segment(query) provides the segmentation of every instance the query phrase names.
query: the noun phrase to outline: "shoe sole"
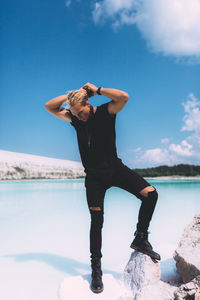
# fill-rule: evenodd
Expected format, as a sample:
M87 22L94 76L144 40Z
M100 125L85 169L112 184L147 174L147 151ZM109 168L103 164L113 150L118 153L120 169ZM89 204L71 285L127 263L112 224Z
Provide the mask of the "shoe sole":
M161 260L161 257L160 256L152 255L154 254L150 255L150 253L144 250L142 250L138 247L134 245L132 245L129 247L140 252L149 256L154 259L159 260Z
M90 288L92 291L93 292L97 294L103 292L104 288L103 286L103 288L99 290L98 288L98 290L94 289L90 286Z

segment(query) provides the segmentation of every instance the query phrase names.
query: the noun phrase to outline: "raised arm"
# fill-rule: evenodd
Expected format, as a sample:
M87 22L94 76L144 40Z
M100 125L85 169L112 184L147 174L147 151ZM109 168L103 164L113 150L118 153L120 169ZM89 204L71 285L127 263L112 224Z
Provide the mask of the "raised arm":
M67 97L67 95L62 95L52 99L45 103L45 106L46 110L60 119L61 119L65 121L71 122L72 121L71 118L69 111L63 108L61 110L61 105L66 101Z
M100 91L101 93L101 95L103 95L113 100L108 104L108 112L111 114L115 114L121 111L127 102L129 98L129 95L125 92L120 90L109 88L104 88L102 87Z
M129 98L129 96L126 92L116 89L111 88L107 88L101 87L100 93L105 96L113 100L108 104L108 112L111 114L115 114L121 111L125 105ZM97 94L97 90L98 88L94 85L90 83L86 83L82 88L88 89L93 91L94 95Z

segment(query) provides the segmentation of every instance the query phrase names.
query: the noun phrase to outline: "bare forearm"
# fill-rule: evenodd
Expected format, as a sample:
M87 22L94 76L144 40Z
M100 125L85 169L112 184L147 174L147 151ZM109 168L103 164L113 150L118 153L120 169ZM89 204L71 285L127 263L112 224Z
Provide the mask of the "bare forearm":
M109 88L103 88L102 86L101 90L101 94L107 97L112 99L114 101L124 101L128 100L129 96L126 92L120 90Z
M54 110L59 109L62 104L67 100L67 95L63 95L56 97L52 99L45 103L45 105L46 109L50 110Z

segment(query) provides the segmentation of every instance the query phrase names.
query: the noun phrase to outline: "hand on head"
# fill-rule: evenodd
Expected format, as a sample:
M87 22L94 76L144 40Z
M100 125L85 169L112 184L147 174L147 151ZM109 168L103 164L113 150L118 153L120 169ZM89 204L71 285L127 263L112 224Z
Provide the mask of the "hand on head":
M81 88L85 89L87 93L88 97L89 98L95 95L98 88L94 85L90 83L85 84L82 88L81 86Z

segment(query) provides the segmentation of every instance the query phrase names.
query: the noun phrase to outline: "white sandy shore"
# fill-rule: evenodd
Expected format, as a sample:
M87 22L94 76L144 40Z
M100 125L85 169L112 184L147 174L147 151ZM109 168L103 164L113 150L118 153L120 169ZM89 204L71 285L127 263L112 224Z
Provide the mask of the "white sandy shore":
M70 180L71 181L76 180L81 181L85 178L83 177L81 178L70 178L62 179L64 178L58 179L51 179L47 178L41 179L9 179L11 180L5 179L7 180L0 179L0 182L8 182L12 181L16 182L21 181L19 182L32 181L30 182L37 181L53 181L57 180L62 181ZM161 180L165 181L176 180L185 180L192 181L197 180L195 181L200 181L200 177L178 177L168 176L165 176L161 177L143 177L147 180L156 180L154 181Z
M26 182L42 181L53 181L57 180L62 181L72 181L74 180L82 182L81 181L85 178L74 178L58 179L51 179L45 178L47 179L18 179L2 180L1 178L0 182L12 182L10 181L17 182L24 182L28 181Z
M160 176L158 177L145 177L145 179L156 180L200 180L200 176L192 176L194 177L190 176L186 177L187 176L183 177L185 176Z
M0 180L26 180L31 179L35 180L42 179L56 179L77 178L85 176L84 168L80 162L73 161L61 159L51 158L43 156L34 155L22 153L0 150Z

